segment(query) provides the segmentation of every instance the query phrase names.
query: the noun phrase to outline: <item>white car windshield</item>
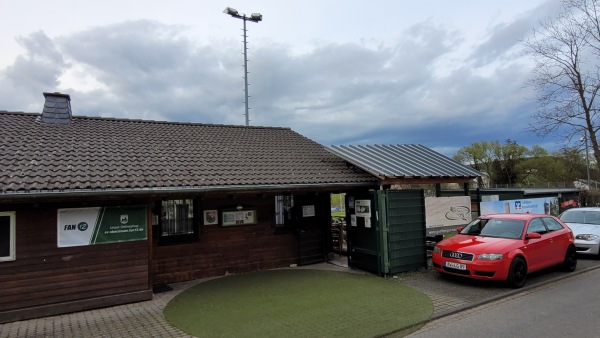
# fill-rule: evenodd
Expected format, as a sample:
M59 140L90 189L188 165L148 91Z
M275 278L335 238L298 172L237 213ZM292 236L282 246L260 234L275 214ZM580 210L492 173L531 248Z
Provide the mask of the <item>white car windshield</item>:
M571 209L564 212L560 217L563 222L570 223L593 224L600 225L600 212L596 211Z
M521 220L491 219L480 218L475 220L466 226L460 233L461 234L479 236L515 239L520 239L525 225L525 221Z

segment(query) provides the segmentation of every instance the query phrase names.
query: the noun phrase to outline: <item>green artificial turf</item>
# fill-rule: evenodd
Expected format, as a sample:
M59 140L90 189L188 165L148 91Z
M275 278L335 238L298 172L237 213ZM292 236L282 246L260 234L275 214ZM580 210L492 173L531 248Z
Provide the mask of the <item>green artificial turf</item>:
M375 276L331 271L296 269L265 271L224 277L201 283L184 291L169 302L164 311L167 321L176 327L190 334L200 337L374 337L424 322L433 313L432 301L424 294L395 280L388 280Z

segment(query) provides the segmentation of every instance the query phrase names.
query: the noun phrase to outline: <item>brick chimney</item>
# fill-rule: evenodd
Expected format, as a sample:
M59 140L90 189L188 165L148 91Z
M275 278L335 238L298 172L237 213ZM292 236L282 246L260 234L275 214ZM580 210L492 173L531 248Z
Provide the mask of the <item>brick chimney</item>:
M57 92L53 93L48 93L44 92L45 101L41 117L41 122L49 124L55 124L66 125L71 123L72 114L70 102L70 96L67 94L62 94Z

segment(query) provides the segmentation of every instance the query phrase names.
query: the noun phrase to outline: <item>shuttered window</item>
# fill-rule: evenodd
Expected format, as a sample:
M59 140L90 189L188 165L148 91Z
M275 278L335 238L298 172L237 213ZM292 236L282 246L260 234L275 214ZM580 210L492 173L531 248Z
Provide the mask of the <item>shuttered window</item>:
M161 202L160 238L163 242L178 241L194 240L198 239L197 232L197 227L194 221L194 199L178 199L176 200L165 200Z
M275 221L276 226L280 226L289 225L292 219L292 209L294 205L294 200L293 196L284 195L275 196L275 217L276 223Z

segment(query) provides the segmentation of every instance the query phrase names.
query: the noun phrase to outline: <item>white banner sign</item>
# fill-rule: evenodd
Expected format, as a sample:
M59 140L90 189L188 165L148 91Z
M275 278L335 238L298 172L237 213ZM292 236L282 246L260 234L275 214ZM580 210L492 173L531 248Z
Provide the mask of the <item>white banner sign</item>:
M480 214L483 215L490 214L513 213L523 213L546 214L551 214L557 216L559 212L558 203L558 197L548 197L546 198L523 199L486 202L480 202Z
M146 206L142 206L110 207L98 207L80 208L58 209L57 214L57 242L58 247L66 247L130 241L143 240L147 239L147 216Z

